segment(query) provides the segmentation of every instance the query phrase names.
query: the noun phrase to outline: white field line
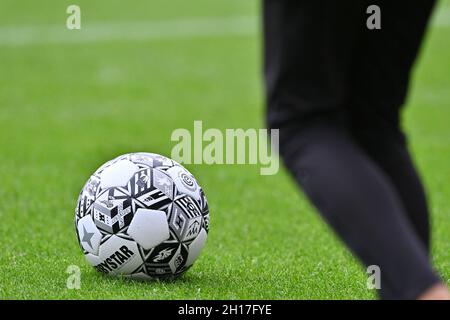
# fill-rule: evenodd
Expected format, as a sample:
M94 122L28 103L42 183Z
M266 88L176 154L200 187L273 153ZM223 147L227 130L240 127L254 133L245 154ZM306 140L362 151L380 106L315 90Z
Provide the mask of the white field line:
M82 30L67 30L64 22L60 25L16 26L0 27L0 46L20 46L45 44L84 43L92 43L110 41L148 41L170 39L214 37L221 36L252 36L258 34L258 16L233 16L231 17L203 18L179 19L162 21L105 23L101 24L89 23L82 23ZM433 27L443 28L450 27L450 6L440 7L434 15L432 22Z
M258 27L257 17L253 16L238 16L233 17L182 19L162 21L134 22L124 22L97 24L81 23L81 30L68 30L65 25L34 26L0 27L0 46L17 46L41 44L82 43L112 41L145 41L186 38L195 38L236 35L237 36L244 36L256 34Z

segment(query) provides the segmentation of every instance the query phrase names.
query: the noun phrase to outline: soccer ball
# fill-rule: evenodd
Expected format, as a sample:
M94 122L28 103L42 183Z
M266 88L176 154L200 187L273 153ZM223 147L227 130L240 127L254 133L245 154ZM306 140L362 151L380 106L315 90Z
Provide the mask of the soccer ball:
M146 280L153 279L175 278L190 268L199 255L205 243L209 227L209 209L205 195L192 174L176 162L161 155L148 153L133 153L120 156L102 165L90 178L81 191L75 211L75 223L79 243L88 262L102 273Z

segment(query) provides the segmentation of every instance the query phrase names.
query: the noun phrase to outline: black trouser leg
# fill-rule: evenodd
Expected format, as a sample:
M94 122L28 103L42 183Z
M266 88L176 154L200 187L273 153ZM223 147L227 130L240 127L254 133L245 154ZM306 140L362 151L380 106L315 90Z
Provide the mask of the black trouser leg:
M395 1L377 0L370 3L379 5L382 10L382 29L375 31L363 30L362 35L354 62L355 67L352 73L352 95L349 106L353 135L359 144L384 171L390 178L399 194L413 227L428 251L430 246L429 217L425 192L410 155L407 149L406 140L401 132L399 110L405 99L409 82L411 68L416 58L435 0L422 0L408 1L407 5L402 1Z
M304 130L294 130L287 136L282 135L281 153L287 166L312 202L318 209L323 217L347 245L361 260L366 266L373 265L379 266L381 271L381 294L383 298L398 299L413 299L433 284L439 281L430 266L425 248L420 241L410 223L400 198L387 175L360 149L346 130L338 126L322 125L318 123Z
M408 216L409 220L422 243L429 253L430 246L429 216L427 202L424 189L421 182L410 155L404 142L396 140L396 137L386 137L386 134L379 134L376 139L378 141L374 141L362 134L358 134L357 139L359 145L382 170L386 173L397 192ZM380 144L378 139L389 139Z
M405 166L405 153L399 152L389 155L390 161L378 161L376 152L372 152L372 142L365 144L357 133L351 104L356 101L354 69L361 66L356 66L365 26L365 1L295 1L265 0L264 5L265 31L265 64L269 127L280 128L280 152L288 168L324 218L365 265L374 264L380 266L382 277L382 297L387 298L415 298L428 287L439 281L428 261L426 247L419 239L406 204L413 192L403 193L402 185L407 181L406 177L416 176L412 166ZM398 113L399 104L381 106L395 109L391 112ZM396 80L406 87L402 78L405 73L399 72ZM407 171L404 175L396 175L398 166ZM379 141L374 145L389 146L389 142ZM410 64L398 66L409 72ZM396 94L399 88L390 88Z

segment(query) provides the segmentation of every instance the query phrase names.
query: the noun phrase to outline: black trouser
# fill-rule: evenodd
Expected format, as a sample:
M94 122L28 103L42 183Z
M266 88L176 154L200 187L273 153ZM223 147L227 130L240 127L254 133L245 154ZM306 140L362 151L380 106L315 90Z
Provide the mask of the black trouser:
M406 146L405 137L400 128L399 110L405 99L411 69L420 46L433 5L433 0L402 1L398 0L375 1L299 0L264 0L265 70L269 128L280 128L280 152L287 167L324 218L365 265L378 265L381 270L381 297L387 299L412 299L440 280L432 269L428 258L429 242L429 226L426 196ZM381 30L370 30L366 27L367 7L376 3L381 9Z

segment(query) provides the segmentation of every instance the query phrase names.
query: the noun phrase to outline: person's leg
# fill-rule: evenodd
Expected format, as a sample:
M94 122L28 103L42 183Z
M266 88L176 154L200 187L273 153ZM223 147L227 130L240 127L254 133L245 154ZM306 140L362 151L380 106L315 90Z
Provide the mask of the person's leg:
M288 168L322 216L353 252L358 256L365 266L376 265L381 268L381 296L385 299L412 299L417 297L427 289L440 281L430 266L426 251L409 222L403 205L391 181L385 174L357 145L345 129L339 126L314 124L307 129L292 130L289 137L284 136L284 140L280 145L280 151Z
M375 137L371 136L368 132L363 133L352 131L359 144L371 158L389 177L396 190L399 195L409 220L422 243L429 254L430 248L430 237L428 207L425 192L410 155L404 142L397 140L387 132L379 134ZM382 144L380 140L384 140Z
M266 0L264 4L263 14L264 24L264 40L266 96L268 107L268 120L270 125L277 127L290 123L308 123L318 117L322 120L327 114L332 122L346 122L346 116L342 112L348 97L350 83L349 79L353 56L361 30L364 9L360 0L345 1Z
M353 60L361 29L365 27L365 10L362 6L362 1L294 1L266 0L264 6L265 65L269 128L280 128L280 152L287 167L324 218L366 266L376 264L382 269L382 293L389 298L415 298L439 280L429 264L426 251L410 224L399 196L387 175L359 147L348 132L346 107L351 91L348 71Z
M353 95L349 105L353 135L364 150L390 178L400 197L415 231L424 245L429 251L429 227L427 203L424 190L406 146L406 139L400 128L399 112L406 96L411 69L416 57L434 4L434 0L422 0L410 1L406 7L404 1L393 1L379 0L369 2L379 6L381 10L381 30L365 30L356 56L352 84Z

